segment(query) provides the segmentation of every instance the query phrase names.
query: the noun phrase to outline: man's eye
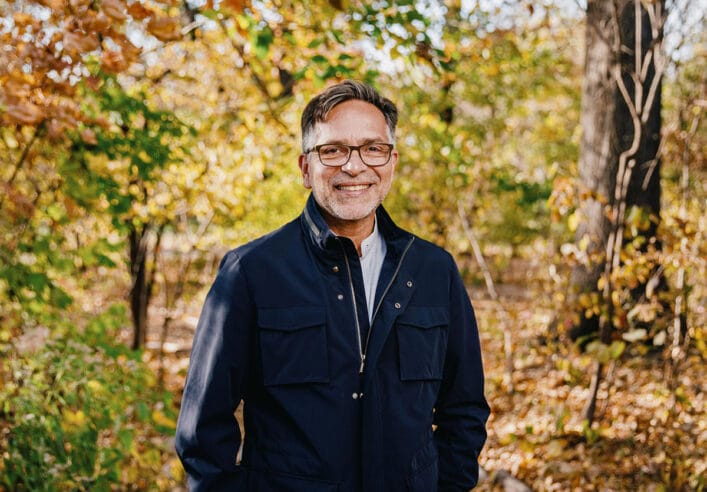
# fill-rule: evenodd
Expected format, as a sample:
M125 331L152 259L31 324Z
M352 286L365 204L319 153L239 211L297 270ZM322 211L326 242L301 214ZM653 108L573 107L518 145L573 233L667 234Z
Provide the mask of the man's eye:
M320 148L320 154L327 156L335 156L343 154L347 153L346 152L346 150L341 147L337 146L328 146Z
M365 152L376 153L385 153L387 150L386 146L382 144L371 144L366 146L364 150Z

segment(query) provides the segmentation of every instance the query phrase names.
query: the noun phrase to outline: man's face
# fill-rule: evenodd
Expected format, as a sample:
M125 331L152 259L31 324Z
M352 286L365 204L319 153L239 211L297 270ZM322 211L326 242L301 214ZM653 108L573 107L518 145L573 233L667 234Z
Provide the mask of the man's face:
M340 235L353 227L373 227L374 213L390 189L398 156L397 151L393 150L390 160L387 164L377 167L370 167L363 163L358 152L353 151L347 164L341 167L332 167L324 166L315 152L300 156L299 163L305 187L312 190L316 201L323 210L323 214L332 231ZM383 113L372 104L358 100L350 100L333 107L325 121L317 123L314 129L313 146L336 143L350 145L360 145L366 143L391 143Z

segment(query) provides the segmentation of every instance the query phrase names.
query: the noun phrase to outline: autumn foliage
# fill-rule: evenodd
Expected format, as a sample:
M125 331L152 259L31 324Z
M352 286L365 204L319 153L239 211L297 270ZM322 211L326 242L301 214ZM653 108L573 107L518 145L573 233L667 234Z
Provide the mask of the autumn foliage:
M585 13L558 3L518 2L501 8L466 2L248 1L12 0L0 8L0 490L172 490L185 482L171 444L195 317L223 252L295 218L307 197L298 176L299 114L309 98L330 82L351 77L371 82L396 101L401 111L397 146L401 155L395 185L385 205L402 225L450 249L460 263L479 317L492 413L488 446L479 460L491 476L479 485L482 490L500 490L505 471L537 490L701 490L704 486L704 398L699 390L704 374L704 181L705 36L686 16L688 2L666 2L671 15L664 29L680 38L663 81L662 188L660 219L632 206L619 219L624 231L617 269L595 282L597 291L574 295L569 284L572 268L605 258L587 248L592 238L573 237L586 221L580 203L589 200L606 207L608 198L583 186L579 178ZM609 341L590 334L573 344L567 332L581 320L605 314L610 303L614 330ZM594 423L582 419L593 366L598 362L608 369L598 389L598 413ZM609 280L613 288L608 301L598 294Z

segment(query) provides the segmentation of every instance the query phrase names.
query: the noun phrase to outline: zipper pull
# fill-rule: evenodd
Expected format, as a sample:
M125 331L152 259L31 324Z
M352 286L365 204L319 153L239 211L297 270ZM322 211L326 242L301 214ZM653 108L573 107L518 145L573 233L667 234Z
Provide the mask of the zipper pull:
M363 355L361 355L361 363L359 371L359 374L362 374L364 370L365 362L365 358L366 358L365 354Z

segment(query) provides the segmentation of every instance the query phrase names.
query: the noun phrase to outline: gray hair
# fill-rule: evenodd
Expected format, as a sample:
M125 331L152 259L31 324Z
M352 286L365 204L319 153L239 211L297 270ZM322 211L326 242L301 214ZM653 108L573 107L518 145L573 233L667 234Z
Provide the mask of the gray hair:
M372 104L380 110L385 118L391 143L395 143L395 130L398 118L398 112L394 102L382 96L372 87L364 83L353 80L346 80L342 82L332 86L313 98L306 106L301 118L302 144L302 151L306 152L310 150L314 134L314 129L316 124L325 120L333 108L339 104L351 100L360 100Z

